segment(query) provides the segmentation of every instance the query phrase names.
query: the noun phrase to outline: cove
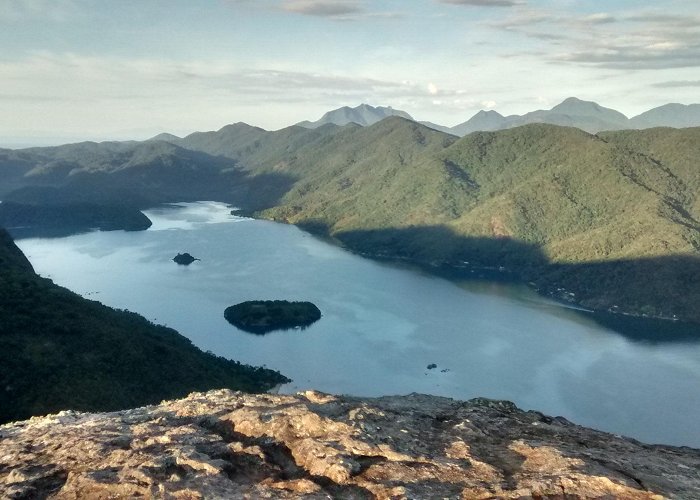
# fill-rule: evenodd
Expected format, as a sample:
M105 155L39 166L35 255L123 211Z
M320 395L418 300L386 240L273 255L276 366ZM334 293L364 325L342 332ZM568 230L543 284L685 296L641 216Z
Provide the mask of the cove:
M587 316L544 299L523 286L440 278L412 266L365 259L321 240L292 226L231 216L229 207L221 203L202 202L175 205L146 211L154 226L144 232L95 232L53 239L30 238L16 241L38 273L90 299L139 313L151 320L175 328L202 349L247 363L275 368L294 380L280 390L291 393L309 388L336 393L371 396L417 392L467 399L480 396L513 401L520 407L566 417L576 423L654 443L700 446L700 337L679 337L678 341L644 342L622 335ZM314 302L324 316L305 330L277 331L261 337L238 330L224 319L223 310L232 304L257 299L279 299ZM185 268L170 260L183 251L202 259Z

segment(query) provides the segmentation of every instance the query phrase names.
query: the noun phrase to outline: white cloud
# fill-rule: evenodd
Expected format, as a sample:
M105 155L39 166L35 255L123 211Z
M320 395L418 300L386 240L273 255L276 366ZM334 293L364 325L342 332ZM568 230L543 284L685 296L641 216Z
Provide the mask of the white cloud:
M63 22L73 18L81 12L78 6L74 0L2 0L0 3L0 22L14 22L26 19L31 19L40 18L57 22Z
M9 135L17 130L49 128L87 136L91 130L126 130L136 124L144 128L150 122L177 132L189 126L195 129L217 128L227 123L241 120L271 128L308 118L312 114L299 116L299 110L320 104L329 109L343 104L356 105L361 102L387 104L399 107L411 103L428 103L438 94L443 105L450 105L451 99L461 91L440 89L433 83L400 80L394 81L363 76L241 67L225 60L205 61L179 61L163 59L130 59L111 57L93 57L69 53L35 52L30 57L17 61L0 61L0 135ZM285 124L282 108L290 115Z
M464 6L481 7L511 7L527 3L523 0L437 0L438 2L448 4Z
M598 13L577 17L563 11L539 9L518 9L512 16L487 24L495 29L509 31L540 42L542 46L511 54L516 57L529 55L555 63L587 65L593 67L622 70L639 69L660 69L694 67L700 66L700 17L691 12L684 16L666 14L661 11L646 9L613 13Z
M336 18L349 15L352 15L364 12L365 8L360 2L353 0L285 0L282 4L281 8L286 11L301 14L322 17Z
M342 105L372 104L390 105L436 123L459 123L496 101L500 113L522 113L540 107L548 107L571 95L603 102L630 115L670 101L697 102L697 69L700 64L700 9L695 1L674 0L674 8L624 9L608 2L605 12L584 10L582 2L567 0L522 3L504 8L463 8L430 2L374 2L363 0L217 0L206 9L171 3L171 9L150 8L149 14L134 20L137 1L114 2L108 11L86 0L0 0L0 26L5 40L12 41L0 59L0 134L45 127L65 131L118 130L138 126L166 128L171 131L215 128L239 120L269 128L287 125ZM394 14L381 9L397 9L402 17L391 23L357 22L324 26L312 20L357 21ZM431 7L447 16L437 19L424 9ZM546 106L536 102L537 95L547 98ZM154 24L150 12L163 12ZM48 48L45 52L27 52L33 47ZM468 6L494 2L457 2Z
M673 81L669 81L661 82L653 84L654 87L661 88L672 88L695 87L700 87L700 80L677 80Z
M587 24L606 24L615 22L618 20L614 16L608 13L595 13L581 18L580 21Z

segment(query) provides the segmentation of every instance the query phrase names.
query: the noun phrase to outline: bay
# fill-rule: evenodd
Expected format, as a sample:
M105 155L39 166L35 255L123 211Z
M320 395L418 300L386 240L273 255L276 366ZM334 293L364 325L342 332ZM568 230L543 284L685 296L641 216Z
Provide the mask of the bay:
M327 392L371 396L417 392L467 399L480 396L513 401L522 408L565 417L577 423L649 442L700 447L700 337L666 342L642 342L620 334L577 312L545 299L523 286L439 278L410 266L368 260L316 238L292 226L232 216L227 205L201 201L158 208L146 212L154 223L150 230L138 232L95 232L54 239L31 238L17 242L40 274L80 294L111 306L137 312L154 321L177 329L201 349L243 362L277 369L294 380L280 390L294 392L311 388ZM273 332L263 337L240 331L226 322L222 311L231 304L256 299L310 300L320 308L324 316L308 329ZM187 252L202 260L180 267L170 260L179 252Z

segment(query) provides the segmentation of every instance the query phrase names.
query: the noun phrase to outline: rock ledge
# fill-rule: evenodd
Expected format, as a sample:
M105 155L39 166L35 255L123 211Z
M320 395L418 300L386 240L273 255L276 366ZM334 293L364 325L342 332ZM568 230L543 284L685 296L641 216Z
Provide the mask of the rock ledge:
M419 394L371 399L332 396L311 391L292 396L263 394L254 396L220 389L144 408L101 414L66 412L0 426L0 498L130 498L139 496L163 498L522 498L622 498L627 499L700 498L700 450L648 445L578 426L563 419L520 410L511 403L480 398L465 402Z

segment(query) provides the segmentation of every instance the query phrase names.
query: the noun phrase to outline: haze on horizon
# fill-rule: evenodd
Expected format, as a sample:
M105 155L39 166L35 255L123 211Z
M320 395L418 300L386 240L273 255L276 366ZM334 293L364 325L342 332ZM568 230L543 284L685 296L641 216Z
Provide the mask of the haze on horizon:
M0 142L0 147L53 144L80 140L143 139L165 131L181 135L241 121L273 130L304 120L316 120L328 109L365 103L402 108L416 118L450 126L464 121L481 109L494 109L505 115L549 108L569 96L595 101L631 116L668 102L700 103L700 4L695 0L662 0L649 7L632 0L587 1L577 0L210 0L195 3L185 0L125 0L100 4L86 0L11 0L0 4Z

